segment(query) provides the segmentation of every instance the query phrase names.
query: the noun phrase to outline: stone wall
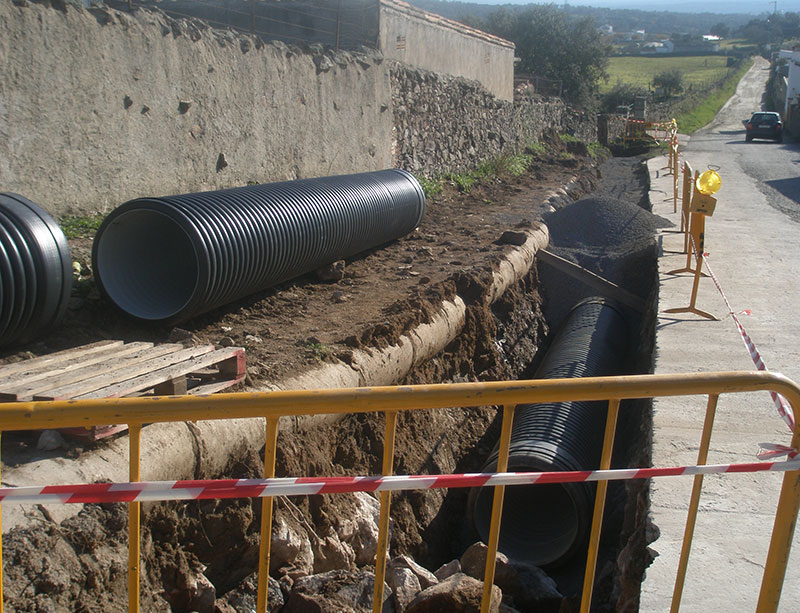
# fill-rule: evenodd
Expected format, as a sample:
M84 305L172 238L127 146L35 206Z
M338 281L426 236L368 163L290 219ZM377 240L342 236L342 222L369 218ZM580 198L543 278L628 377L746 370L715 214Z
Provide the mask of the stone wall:
M518 95L513 102L498 100L476 82L413 68L397 63L391 63L391 74L394 127L392 155L396 165L412 171L432 175L471 169L484 160L496 157L504 153L521 151L528 143L539 141L546 130L553 129L561 133L568 133L587 141L595 141L597 137L595 116L570 110L560 98L541 98L535 95Z
M130 14L106 8L86 9L69 4L50 5L19 0L0 0L0 191L19 192L54 214L107 210L131 198L223 188L261 182L382 169L391 166L391 99L388 69L378 52L354 54L304 50L278 42L266 44L256 37L210 28L197 20L175 20L158 11L136 10Z

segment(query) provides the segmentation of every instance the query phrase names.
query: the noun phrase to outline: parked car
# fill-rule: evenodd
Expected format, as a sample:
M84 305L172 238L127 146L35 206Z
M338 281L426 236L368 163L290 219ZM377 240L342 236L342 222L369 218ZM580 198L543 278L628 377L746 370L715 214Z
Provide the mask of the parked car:
M752 114L751 119L745 122L746 132L746 141L749 142L755 138L762 139L770 139L779 143L783 141L783 127L781 119L778 113L772 112L757 112Z

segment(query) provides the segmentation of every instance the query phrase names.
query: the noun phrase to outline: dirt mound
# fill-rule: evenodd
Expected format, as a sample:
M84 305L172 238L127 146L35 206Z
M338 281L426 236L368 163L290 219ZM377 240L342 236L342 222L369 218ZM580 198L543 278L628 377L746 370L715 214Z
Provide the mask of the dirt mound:
M551 242L560 247L576 247L581 246L611 248L646 240L653 240L658 228L673 226L672 222L645 210L636 204L616 198L603 196L591 196L564 207L546 216L545 220L551 233Z

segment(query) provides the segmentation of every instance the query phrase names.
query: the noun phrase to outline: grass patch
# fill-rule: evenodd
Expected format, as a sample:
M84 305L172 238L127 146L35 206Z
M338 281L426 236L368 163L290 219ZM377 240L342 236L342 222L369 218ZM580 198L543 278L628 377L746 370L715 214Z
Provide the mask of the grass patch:
M609 79L604 82L600 81L600 93L607 93L619 82L649 89L655 76L665 71L676 69L682 73L684 87L707 87L725 78L734 69L727 67L727 58L723 56L659 57L625 57L615 56L610 58L608 69Z
M79 216L66 216L61 218L59 224L66 237L69 239L94 237L105 216L104 214L96 213L98 214Z
M598 161L602 161L606 159L611 156L610 150L599 142L595 141L588 144L587 147L589 154L593 159Z
M527 143L525 150L531 154L535 156L543 156L546 152L546 148L542 143L538 142Z
M442 192L443 186L441 179L437 178L428 178L422 175L420 175L415 177L419 183L423 190L424 194L427 199L433 198Z
M739 82L742 77L752 65L753 59L744 62L740 68L733 73L722 83L720 87L712 91L709 95L704 97L689 111L680 113L675 117L680 133L691 134L709 123L734 93Z

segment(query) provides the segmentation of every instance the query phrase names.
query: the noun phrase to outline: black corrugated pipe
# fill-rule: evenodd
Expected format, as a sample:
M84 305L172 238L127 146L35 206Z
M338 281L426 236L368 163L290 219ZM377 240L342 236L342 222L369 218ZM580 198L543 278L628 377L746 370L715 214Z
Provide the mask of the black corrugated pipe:
M72 260L67 240L56 222L46 211L22 196L12 193L0 193L0 346L26 342L45 332L58 323L65 313L72 286Z
M565 561L586 543L593 508L595 485L584 483L567 483L508 487L505 491L499 549L510 557L544 567L554 567ZM510 442L509 471L570 471L596 469L600 460L608 402L561 402L520 405L516 407ZM622 308L602 298L590 298L576 305L568 315L552 341L535 373L535 379L568 378L615 375L620 374L628 348L629 328ZM488 540L493 492L491 488L476 488L471 493L474 522L483 540ZM497 445L482 470L487 473L497 471Z
M385 170L376 172L293 181L176 196L133 199L114 210L101 225L93 246L94 271L103 293L125 312L140 319L180 321L400 237L415 229L425 213L425 196L414 176L404 170Z

